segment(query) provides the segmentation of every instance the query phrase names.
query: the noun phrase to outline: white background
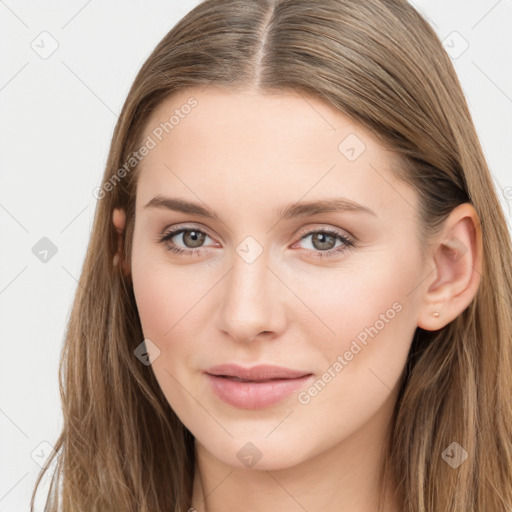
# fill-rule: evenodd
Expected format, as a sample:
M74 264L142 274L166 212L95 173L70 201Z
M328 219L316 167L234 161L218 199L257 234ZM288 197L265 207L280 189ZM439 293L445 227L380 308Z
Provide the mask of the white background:
M65 329L91 228L96 202L91 191L100 184L115 122L136 73L155 46L180 18L198 4L199 0L106 1L88 0L38 3L18 0L0 0L0 168L1 172L0 209L3 249L0 253L1 354L0 359L0 512L16 512L28 510L29 499L39 468L36 454L46 453L56 440L61 428L58 364ZM461 81L508 219L512 200L512 176L509 153L512 141L512 0L417 0L415 4L429 20L441 39L453 40L454 51L461 51L464 38L470 47L453 61ZM31 248L43 237L49 237L59 251L45 264L35 257ZM41 58L30 46L38 43L44 30L58 42L58 49L47 59ZM39 493L37 511L41 510L45 487Z

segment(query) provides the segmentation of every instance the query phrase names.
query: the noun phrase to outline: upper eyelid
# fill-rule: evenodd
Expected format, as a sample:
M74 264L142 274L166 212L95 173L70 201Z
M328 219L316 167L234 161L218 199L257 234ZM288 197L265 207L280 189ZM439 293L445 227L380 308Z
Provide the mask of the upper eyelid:
M179 232L183 230L195 230L202 231L206 234L212 238L216 237L212 236L209 229L199 224L197 225L186 225L175 227L174 226L166 227L163 231L163 236L164 236L173 232ZM317 231L328 231L341 232L339 234L343 234L344 231L347 235L347 238L355 238L352 234L345 229L330 226L328 227L324 226L322 227L318 226L318 227L303 228L298 231L298 235L307 235Z
M352 242L356 242L356 237L346 230L341 228L329 227L320 227L314 228L305 228L299 231L298 236L301 236L301 239L306 236L308 236L316 232L332 232L333 235L340 236L349 240Z
M185 226L173 227L168 227L164 229L162 236L165 237L169 235L175 235L179 234L184 231L192 231L196 230L204 233L211 238L215 238L210 234L209 230L202 226L201 227L195 226L191 226L183 225Z

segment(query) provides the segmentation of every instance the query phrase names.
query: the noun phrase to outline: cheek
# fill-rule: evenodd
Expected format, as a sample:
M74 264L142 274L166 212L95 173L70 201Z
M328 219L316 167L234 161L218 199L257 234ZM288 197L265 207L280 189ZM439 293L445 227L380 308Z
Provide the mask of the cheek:
M346 424L346 428L355 428L355 423L361 424L382 405L392 392L402 374L416 326L416 299L412 291L421 279L421 269L418 265L419 256L409 252L400 257L395 253L380 257L374 264L348 270L329 284L327 280L310 295L308 304L316 305L320 317L333 333L323 337L317 347L323 352L324 368L314 386L305 390L299 401L311 411L311 406L322 410L332 418L336 418L335 425Z
M345 268L332 270L323 275L318 273L295 281L297 284L294 290L299 297L303 297L306 304L316 317L310 316L310 322L303 321L302 328L316 329L310 333L310 339L319 342L318 348L330 354L336 354L342 351L349 350L352 340L359 339L363 344L372 334L381 336L384 332L398 340L393 331L398 329L406 316L407 331L413 327L414 321L411 317L414 308L412 291L421 277L421 269L417 267L416 261L413 256L398 258L393 254L386 254L382 252L371 262L351 264Z
M200 276L193 265L174 265L169 262L165 253L143 245L135 246L132 255L132 277L134 293L144 337L151 340L159 349L158 357L152 362L152 369L167 399L173 406L182 402L187 396L178 384L187 382L189 378L188 372L197 366L192 362L197 353L206 350L201 346L210 317L205 308L208 290L214 285L205 278Z
M170 317L169 312L174 311L178 305L176 295L168 285L169 278L160 272L156 272L148 266L139 270L135 268L132 273L133 279L134 292L141 323L145 337L156 340L162 340L165 334L172 326L173 319Z
M193 316L200 310L195 307L205 292L199 281L183 277L183 268L174 270L168 262L155 261L157 259L144 259L141 253L134 252L135 256L132 261L132 276L135 299L145 339L150 339L159 349L158 357L153 360L151 368L168 402L180 416L185 412L194 409L194 403L181 386L187 385L190 362L197 347L194 343L196 328L201 322Z
M134 247L132 258L132 278L135 298L144 334L148 338L153 338L164 345L167 340L175 337L175 331L183 324L190 324L190 315L204 293L205 284L194 274L193 270L186 270L183 266L173 267L167 260L163 249L159 251L142 247Z

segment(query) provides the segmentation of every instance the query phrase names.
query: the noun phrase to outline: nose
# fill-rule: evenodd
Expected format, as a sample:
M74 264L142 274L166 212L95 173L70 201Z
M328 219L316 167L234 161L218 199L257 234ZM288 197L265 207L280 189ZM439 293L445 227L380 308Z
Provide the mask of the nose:
M285 326L286 321L282 299L285 292L282 283L267 266L267 259L262 255L255 261L248 263L235 254L233 260L233 266L223 280L218 321L218 328L240 342L250 342L259 335L265 335L266 337L277 336Z

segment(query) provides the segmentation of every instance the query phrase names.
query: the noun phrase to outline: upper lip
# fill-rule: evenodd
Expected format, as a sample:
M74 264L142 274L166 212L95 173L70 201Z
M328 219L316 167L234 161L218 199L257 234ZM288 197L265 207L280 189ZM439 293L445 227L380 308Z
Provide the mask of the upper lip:
M234 377L241 379L248 380L286 379L290 379L302 377L311 374L311 372L296 370L279 366L262 364L247 368L241 366L236 364L221 364L210 368L205 372L211 375Z

